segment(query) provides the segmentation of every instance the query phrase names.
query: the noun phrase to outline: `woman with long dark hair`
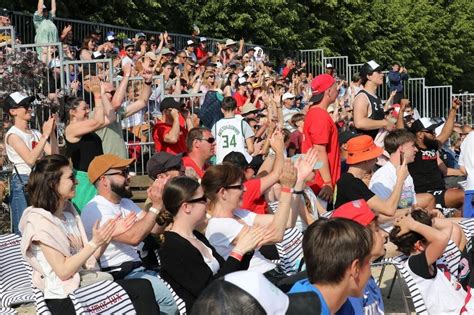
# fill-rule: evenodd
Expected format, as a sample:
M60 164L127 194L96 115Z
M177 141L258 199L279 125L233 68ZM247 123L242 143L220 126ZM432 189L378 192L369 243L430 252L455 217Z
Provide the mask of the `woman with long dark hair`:
M28 193L32 205L26 209L20 221L20 229L22 233L21 248L24 257L33 269L33 285L43 291L46 303L52 314L75 314L74 307L68 295L78 288L102 280L112 280L112 275L98 271L97 260L103 252L112 238L124 232L134 223L130 220L115 219L107 221L102 227L97 221L94 226L91 240L88 240L80 217L69 200L75 195L76 180L72 169L67 158L61 155L51 155L40 160L36 163L30 177ZM150 283L145 280L132 280L118 282L128 293L137 312L143 314L158 313L158 309ZM96 280L91 280L92 274Z
M164 240L159 253L161 265L161 276L172 286L175 291L186 303L186 309L190 311L194 302L202 291L215 279L230 272L247 269L254 250L263 239L265 229L258 226L254 227L238 241L226 261L219 255L203 234L198 231L206 219L207 199L199 183L193 178L183 176L170 179L164 188L163 199L165 209L161 211L157 219L160 225L167 225L171 227L164 234Z
M65 99L64 110L62 120L66 126L65 130L66 148L67 154L71 159L75 175L78 181L77 194L72 200L78 211L80 212L87 202L91 200L96 194L96 189L89 180L87 174L88 167L93 158L103 154L102 142L99 136L94 132L106 126L115 119L115 113L110 102L105 95L105 90L104 83L99 81L97 78L93 78L90 82L89 86L94 96L94 109L92 117L89 118L90 107L83 99L76 97L69 97Z

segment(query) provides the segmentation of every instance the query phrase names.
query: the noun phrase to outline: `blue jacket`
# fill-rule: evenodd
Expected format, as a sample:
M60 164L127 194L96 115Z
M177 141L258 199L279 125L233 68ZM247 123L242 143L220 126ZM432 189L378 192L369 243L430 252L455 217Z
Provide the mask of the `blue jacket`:
M319 299L321 303L321 315L331 315L329 308L320 291L314 286L306 279L301 280L296 282L288 293L288 294L304 292L313 292L318 296L314 298L319 298Z
M388 74L389 83L390 87L390 92L394 91L401 92L403 91L403 82L404 80L408 80L408 74L406 73L402 73L391 70L390 70Z

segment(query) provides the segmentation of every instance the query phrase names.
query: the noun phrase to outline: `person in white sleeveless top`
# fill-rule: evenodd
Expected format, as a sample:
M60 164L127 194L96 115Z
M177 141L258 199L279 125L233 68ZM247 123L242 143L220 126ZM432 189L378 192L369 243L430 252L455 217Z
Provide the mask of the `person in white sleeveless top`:
M44 153L49 154L58 153L57 139L54 131L56 118L53 114L43 125L43 133L30 128L29 124L32 117L31 103L35 98L20 92L13 92L5 100L4 107L4 111L8 113L13 120L13 125L6 134L5 139L7 157L14 167L11 182L10 191L11 224L13 233L19 234L18 225L22 214L27 205L26 197L23 188L27 181L32 167L38 159L42 157Z
M235 101L232 97L225 97L222 102L222 110L224 117L215 123L211 131L216 141L216 164L220 164L226 155L231 152L235 151L243 153L249 163L252 159L251 155L254 150L254 132L247 122L235 116L235 110L237 109L237 105Z
M465 305L473 303L467 293L448 271L444 271L437 267L436 262L442 255L446 248L452 232L452 225L448 220L432 219L423 209L415 209L410 213L396 219L394 227L390 233L390 239L398 248L402 253L409 256L405 264L413 278L423 298L423 300L429 314L463 314L461 311Z

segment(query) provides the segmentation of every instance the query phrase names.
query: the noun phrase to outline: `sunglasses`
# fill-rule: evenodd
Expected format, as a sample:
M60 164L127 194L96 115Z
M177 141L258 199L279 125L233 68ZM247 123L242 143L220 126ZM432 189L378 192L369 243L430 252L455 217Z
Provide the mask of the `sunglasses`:
M225 189L236 189L243 190L244 186L242 183L241 184L235 185L224 186Z
M133 52L136 50L134 49L128 49L125 51L129 52Z
M215 138L211 137L206 139L204 138L199 138L199 140L203 141L207 141L210 145L211 144L215 142Z
M185 59L189 58L188 57L184 55L180 55L179 57Z
M123 170L111 173L107 173L103 175L120 175L126 178L127 176L128 178L129 173L129 169L123 169Z
M204 194L202 197L193 199L186 201L184 202L187 203L207 203L207 198Z

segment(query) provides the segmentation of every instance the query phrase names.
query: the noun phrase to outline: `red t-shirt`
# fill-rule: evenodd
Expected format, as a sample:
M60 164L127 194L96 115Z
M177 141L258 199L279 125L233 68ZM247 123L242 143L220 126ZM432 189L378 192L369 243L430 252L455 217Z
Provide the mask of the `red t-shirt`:
M325 145L328 158L329 167L333 188L339 178L341 173L340 150L338 140L338 131L336 126L327 111L314 105L308 112L304 121L303 133L302 152L305 153L315 144L320 145ZM318 194L322 187L323 181L318 170L316 172L316 176L314 181L309 184L315 193Z
M247 96L245 95L241 95L240 93L236 92L233 96L234 100L235 99L237 106L240 112L240 108L244 105L247 100Z
M290 68L286 66L283 68L282 74L283 78L286 78L288 75L291 69L292 68Z
M296 130L290 134L289 140L289 144L288 149L293 149L295 150L295 154L297 154L301 153L302 142L303 138L303 133L302 133L298 130Z
M245 191L242 196L242 204L241 208L251 211L257 214L267 214L268 203L266 201L263 194L261 194L261 178L255 178L247 181L243 183L246 190Z
M202 169L188 156L186 156L182 158L183 166L184 164L185 168L189 168L187 167L194 169L197 175L201 178L204 176L204 173L208 166L209 165L204 165L204 169Z
M196 47L195 50L196 57L198 61L203 58L207 56L207 52L206 50L199 47ZM203 61L205 62L199 63L202 65L206 64L208 60Z
M153 135L153 139L155 144L155 148L156 152L164 151L169 153L176 154L186 152L186 142L187 130L185 126L185 121L181 114L179 114L179 118L180 130L178 140L177 142L173 144L164 142L164 138L169 132L173 126L164 122L160 121L154 126Z

